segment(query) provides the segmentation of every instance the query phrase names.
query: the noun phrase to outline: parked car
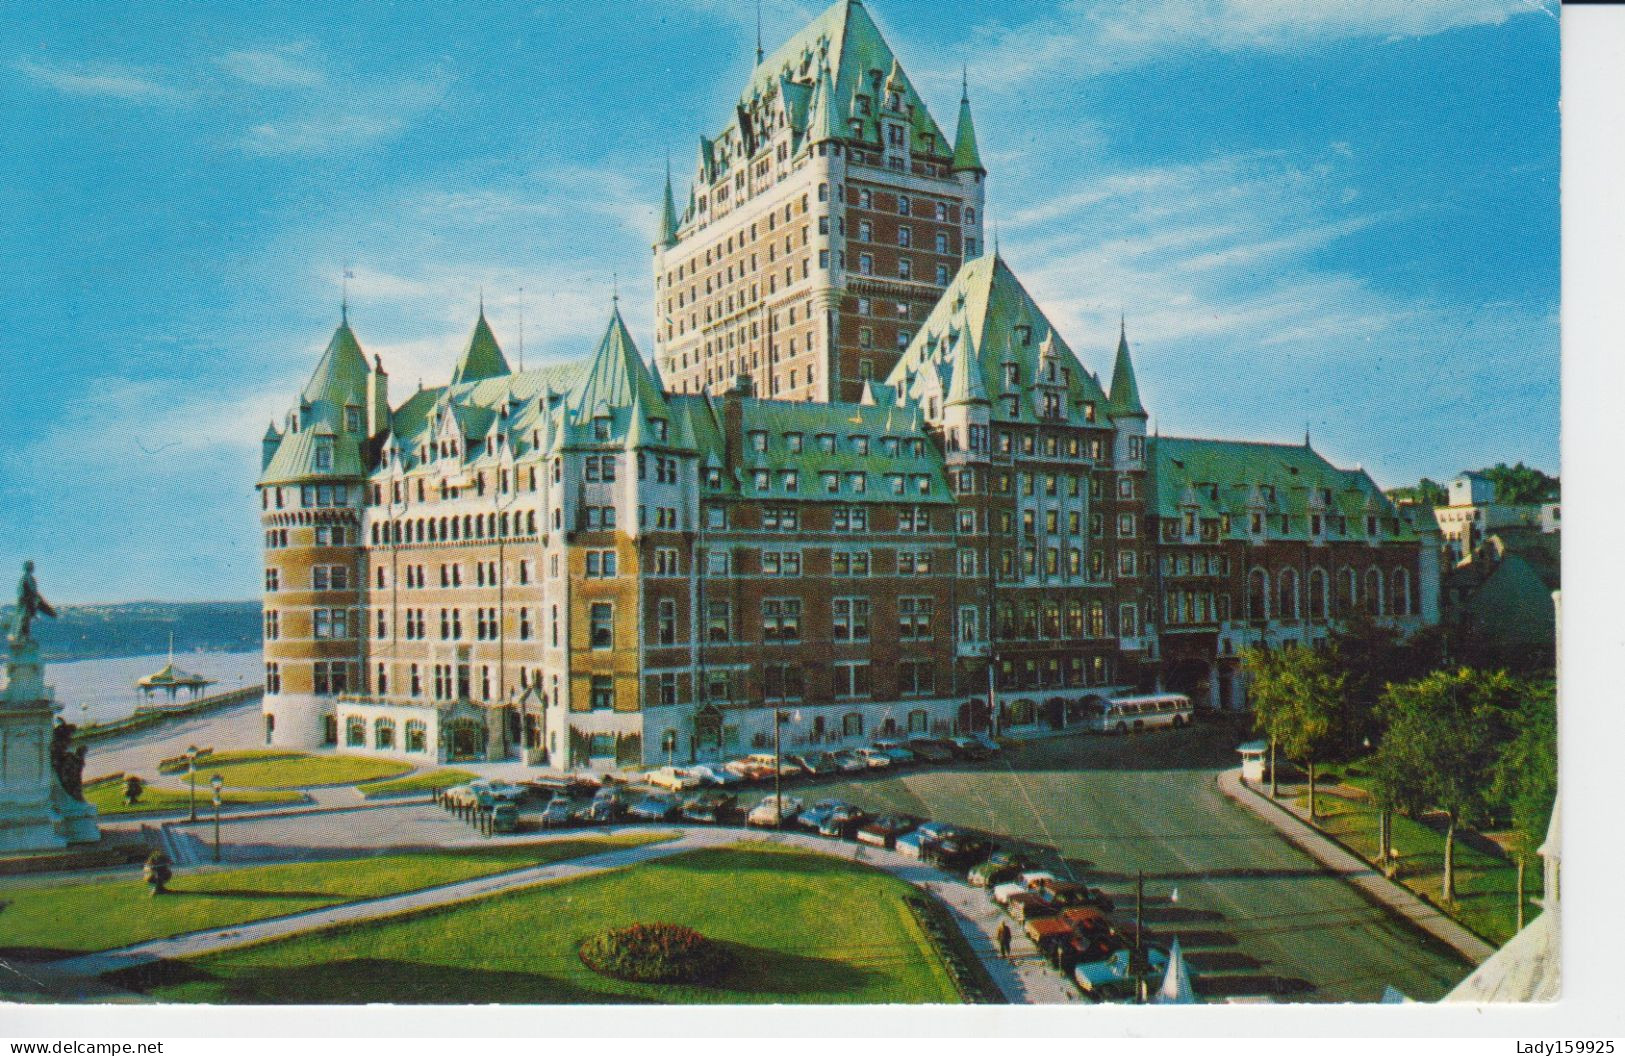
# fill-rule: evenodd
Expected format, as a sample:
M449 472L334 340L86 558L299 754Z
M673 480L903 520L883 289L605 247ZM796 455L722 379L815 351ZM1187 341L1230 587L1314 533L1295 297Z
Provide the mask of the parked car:
M1030 890L1037 890L1060 879L1055 873L1045 870L1029 870L1021 873L1017 879Z
M762 767L748 758L740 758L727 761L723 765L726 770L746 781L756 780L762 776Z
M943 823L928 822L896 840L896 850L906 857L921 859L927 858L940 840L953 832L951 827Z
M913 830L918 824L917 820L904 815L886 815L872 819L858 829L856 838L858 842L873 846L888 848L894 847L899 837Z
M677 810L677 801L670 795L657 793L648 795L631 807L627 812L629 817L648 821L661 821L670 819Z
M612 800L595 798L584 806L574 811L570 818L578 824L609 824L623 816L624 812L618 803Z
M470 807L478 804L478 799L470 785L465 784L448 788L442 794L442 801L447 805L453 807Z
M800 799L787 795L782 797L782 804L779 797L769 795L761 800L748 814L746 820L749 825L760 827L778 827L782 820L793 820L802 810L803 804Z
M1097 1000L1115 1000L1134 997L1134 980L1131 975L1132 951L1128 948L1121 948L1096 961L1081 961L1073 968L1073 977L1080 989ZM1168 959L1166 951L1153 947L1147 947L1148 979L1157 980L1166 970ZM1127 993L1122 992L1126 984Z
M823 824L837 809L846 806L842 801L831 799L824 799L816 802L797 817L796 822L798 826L815 832L819 830Z
M709 791L694 794L683 801L680 811L681 816L688 820L706 823L718 823L734 811L735 797L724 793Z
M833 753L832 757L839 771L843 773L860 772L869 769L870 764L866 758L857 751L850 749L844 749Z
M799 776L804 773L804 768L795 762L793 756L783 755L776 758L772 753L758 753L748 756L746 761L765 771L767 776L771 779L776 763L781 778L787 779Z
M571 824L575 819L576 812L573 803L566 797L562 795L556 795L538 815L538 821L543 828L554 828L561 827Z
M1094 907L1104 912L1112 912L1116 907L1111 898L1098 888L1092 888L1081 882L1061 880L1044 883L1038 890L1057 906L1065 907L1080 906Z
M703 763L690 769L690 773L698 777L702 785L721 787L733 787L742 783L742 777L719 763Z
M951 762L954 758L954 754L951 748L946 742L928 738L918 738L909 740L906 747L924 762L936 764Z
M697 775L686 769L673 766L664 766L647 773L645 780L651 785L675 792L683 792L700 786L702 779Z
M1054 916L1059 909L1038 893L1028 891L1010 895L1005 902L1005 909L1015 920L1024 921L1043 916Z
M1007 882L1017 876L1027 863L1024 857L1019 854L1004 850L998 850L993 852L986 860L971 869L967 878L971 885L977 887L993 887Z
M884 739L874 742L874 748L884 753L892 760L893 764L899 766L911 764L917 761L915 753L908 749L900 740Z
M867 819L868 815L859 808L848 805L843 805L832 812L819 828L819 834L834 838L851 838Z
M1009 899L1018 895L1030 894L1025 885L1015 882L1006 881L992 886L990 892L991 896L996 904L1003 906L1008 904Z
M947 742L953 754L958 758L971 761L978 761L986 759L991 755L990 750L978 740L971 737L954 737Z
M951 834L939 839L927 859L945 870L956 872L968 870L982 862L988 855L991 845L987 841L959 830L954 830Z
M470 790L479 806L488 808L499 802L518 804L523 795L523 790L518 786L508 782L494 779L478 779L465 786Z
M894 761L889 754L878 748L867 747L855 749L855 754L865 762L866 766L873 768L880 768L893 766Z
M507 800L494 803L491 809L490 829L492 833L511 833L517 831L519 827L519 810L517 802Z
M1072 906L1062 909L1055 918L1065 922L1080 934L1105 939L1111 935L1111 923L1105 912L1094 906Z
M799 754L790 756L790 760L800 766L806 773L816 776L826 776L838 772L839 768L831 753L819 751Z

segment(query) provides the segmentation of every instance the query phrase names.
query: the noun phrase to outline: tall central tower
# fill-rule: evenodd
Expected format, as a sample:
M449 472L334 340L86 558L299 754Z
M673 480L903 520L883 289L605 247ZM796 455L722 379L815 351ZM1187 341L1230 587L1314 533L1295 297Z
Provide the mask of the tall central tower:
M967 96L962 94L956 134L950 139L937 125L861 1L840 0L756 66L729 122L715 137L702 136L688 201L679 210L668 175L660 230L654 246L655 362L666 383L676 392L722 392L744 375L763 398L857 401L868 380L884 380L963 262L982 253L984 177Z

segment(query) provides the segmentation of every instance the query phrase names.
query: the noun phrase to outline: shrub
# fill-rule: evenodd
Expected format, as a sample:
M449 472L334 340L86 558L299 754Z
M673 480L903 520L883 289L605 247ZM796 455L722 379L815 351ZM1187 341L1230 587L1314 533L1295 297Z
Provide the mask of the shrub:
M719 981L731 967L732 958L727 949L691 928L671 923L634 924L585 939L579 947L579 957L587 967L598 973L624 981L710 985Z

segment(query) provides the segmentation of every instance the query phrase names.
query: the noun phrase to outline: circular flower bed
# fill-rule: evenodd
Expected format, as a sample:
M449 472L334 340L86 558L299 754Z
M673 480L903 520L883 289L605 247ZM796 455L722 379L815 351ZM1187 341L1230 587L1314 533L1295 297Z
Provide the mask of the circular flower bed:
M588 968L609 977L633 982L678 983L708 985L718 981L731 966L731 956L725 948L691 928L671 923L651 923L614 929L584 940L579 947L579 957Z

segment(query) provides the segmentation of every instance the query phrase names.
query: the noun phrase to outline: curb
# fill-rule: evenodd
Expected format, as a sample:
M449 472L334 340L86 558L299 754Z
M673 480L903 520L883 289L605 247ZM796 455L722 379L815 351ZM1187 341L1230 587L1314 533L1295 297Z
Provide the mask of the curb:
M1496 949L1403 886L1387 878L1379 870L1241 780L1239 770L1220 771L1216 781L1223 793L1275 829L1282 838L1303 852L1323 868L1342 879L1370 901L1449 947L1470 964L1476 966L1493 954Z

